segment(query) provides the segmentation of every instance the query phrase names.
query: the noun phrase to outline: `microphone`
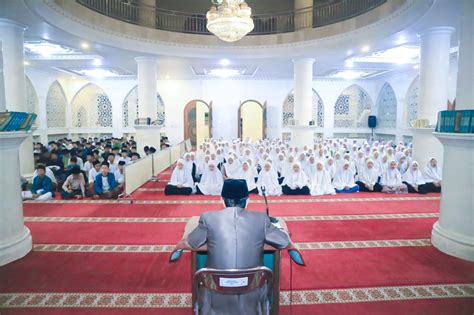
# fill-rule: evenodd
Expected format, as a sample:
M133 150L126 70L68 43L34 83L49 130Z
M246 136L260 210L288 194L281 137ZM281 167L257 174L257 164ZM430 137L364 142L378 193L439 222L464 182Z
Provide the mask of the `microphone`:
M266 194L266 190L265 186L261 186L261 191L265 201L266 209L266 213L269 218L271 223L278 223L278 219L269 215L269 208L267 199Z

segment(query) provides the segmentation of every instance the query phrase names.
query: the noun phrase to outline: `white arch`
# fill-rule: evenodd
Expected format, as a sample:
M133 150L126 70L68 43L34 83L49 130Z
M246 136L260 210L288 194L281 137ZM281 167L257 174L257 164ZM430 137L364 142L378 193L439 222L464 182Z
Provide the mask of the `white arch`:
M315 123L316 127L323 128L324 126L324 104L320 96L315 89L312 89L312 119ZM289 126L289 121L294 118L294 88L287 95L283 104L282 117L282 123L283 127Z
M397 112L397 99L394 91L391 85L387 81L382 87L379 92L376 105L377 111L377 126L383 128L396 128Z
M71 102L72 120L72 128L85 128L108 127L112 127L112 105L110 100L104 90L94 83L89 83L84 86L76 93Z
M46 110L47 128L66 128L66 114L67 100L63 88L59 82L56 79L51 85L48 90L46 101Z
M336 101L334 108L334 128L354 128L367 127L367 118L371 113L373 106L373 102L370 96L363 88L356 84L353 84L342 91Z

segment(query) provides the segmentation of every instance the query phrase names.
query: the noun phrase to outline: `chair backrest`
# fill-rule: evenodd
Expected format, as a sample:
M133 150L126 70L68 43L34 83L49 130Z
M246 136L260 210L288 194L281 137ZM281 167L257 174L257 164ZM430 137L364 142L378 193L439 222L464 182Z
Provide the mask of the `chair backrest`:
M273 273L269 268L262 266L258 267L245 269L219 269L203 268L197 271L194 276L193 282L197 289L202 288L223 294L244 294L259 288L266 286L271 289L273 278Z

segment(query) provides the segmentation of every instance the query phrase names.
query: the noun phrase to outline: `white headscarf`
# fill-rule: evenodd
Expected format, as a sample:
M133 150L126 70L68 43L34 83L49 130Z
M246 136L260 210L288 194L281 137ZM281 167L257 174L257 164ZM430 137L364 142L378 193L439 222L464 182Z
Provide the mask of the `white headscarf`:
M229 156L224 164L225 173L228 178L235 178L239 172L241 168L240 166L240 162L235 158L233 156ZM232 159L233 163L229 163L229 159Z
M285 178L282 184L283 186L286 185L291 189L303 188L303 187L308 185L308 178L305 172L301 169L301 165L297 162L293 162L293 168L298 165L299 169L300 170L296 171L293 169L291 171Z
M255 177L248 162L244 162L240 168L239 172L238 173L235 178L238 179L243 179L246 181L249 192L250 191L254 190L257 186L255 182ZM246 172L243 168L245 164L246 165L248 166L248 170Z
M350 168L350 162L346 160L342 166L338 168L335 174L333 181L333 187L338 190L342 190L346 187L353 187L356 185L354 179L354 173L352 169ZM345 165L349 166L349 167L346 171L344 168Z
M287 158L284 163L284 165L282 168L282 173L281 175L282 177L286 177L287 175L291 174L292 169L294 161L294 156L290 154ZM290 162L290 158L293 158L293 162Z
M365 166L358 174L358 180L365 184L369 185L373 185L378 182L379 173L377 169L375 168L375 164L373 160L369 159L366 162ZM369 162L373 164L373 166L370 170L368 167Z
M310 156L308 159L308 161L304 170L309 180L312 176L313 176L316 171L316 166L317 162L314 156ZM313 162L310 161L314 160L313 161Z
M390 164L395 163L397 162L393 160L388 163L389 165L383 173L381 179L381 185L386 186L400 186L402 183L401 175L398 169L397 168L393 169L390 166Z
M437 165L436 167L432 167L431 165L431 161L434 159L437 160L433 157L432 156L429 160L428 165L425 167L424 172L424 177L427 183L428 182L437 182L442 180L442 172L441 168Z
M411 185L422 185L426 183L423 175L419 168L418 167L416 171L412 169L414 165L420 166L419 165L417 161L413 161L410 166L410 167L402 176L402 180L406 182Z
M315 196L327 194L335 194L335 190L331 183L331 178L329 172L325 169L322 161L318 161L316 164L316 169L310 180L311 183L310 188L311 195ZM317 167L318 163L322 165L322 170L318 170Z
M331 180L333 179L336 172L336 166L333 158L329 158L326 160L326 164L325 167L328 172L330 176ZM329 161L330 160L332 160L333 163L330 166Z
M261 187L265 187L266 193L266 195L271 196L278 196L282 194L282 190L280 185L279 184L276 172L272 170L272 166L270 162L266 162L263 167L258 176L257 185L260 195L262 195ZM266 164L270 166L270 170L269 171L265 170L265 169Z
M168 184L171 185L176 186L181 185L184 187L189 187L193 188L194 187L194 183L191 174L192 173L185 169L185 162L182 158L177 161L177 165L182 163L183 167L180 169L177 167L174 168L171 178Z
M205 195L220 195L222 190L223 182L223 177L220 171L217 167L217 161L208 161L208 167L204 171L200 181L197 185L200 191ZM209 167L210 165L214 165L214 170L210 172Z

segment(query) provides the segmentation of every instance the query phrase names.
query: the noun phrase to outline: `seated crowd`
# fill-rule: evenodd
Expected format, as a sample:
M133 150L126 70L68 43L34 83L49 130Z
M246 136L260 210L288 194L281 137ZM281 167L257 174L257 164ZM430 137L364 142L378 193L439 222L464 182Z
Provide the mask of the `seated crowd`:
M333 195L337 193L374 192L395 193L418 193L441 192L442 178L441 170L435 158L430 159L422 172L417 161L413 161L411 154L411 144L407 145L402 143L394 144L391 140L386 143L375 141L371 143L345 139L329 139L316 141L313 147L305 146L302 151L282 140L274 140L266 139L255 142L236 140L230 142L214 139L208 139L196 151L187 153L179 160L165 189L165 195L189 195L194 193L208 195L220 195L224 179L245 179L250 192L272 196L287 195Z
M69 139L63 139L49 142L47 147L40 143L34 143L35 171L33 175L31 189L27 189L25 184L22 195L23 199L32 199L42 201L52 199L58 192L63 199L91 197L98 199L116 199L123 192L124 184L124 166L139 159L135 142L132 137L128 140L115 138L102 139L94 138L82 138L78 141L73 141ZM145 153L150 154L156 151L153 147L145 147Z

